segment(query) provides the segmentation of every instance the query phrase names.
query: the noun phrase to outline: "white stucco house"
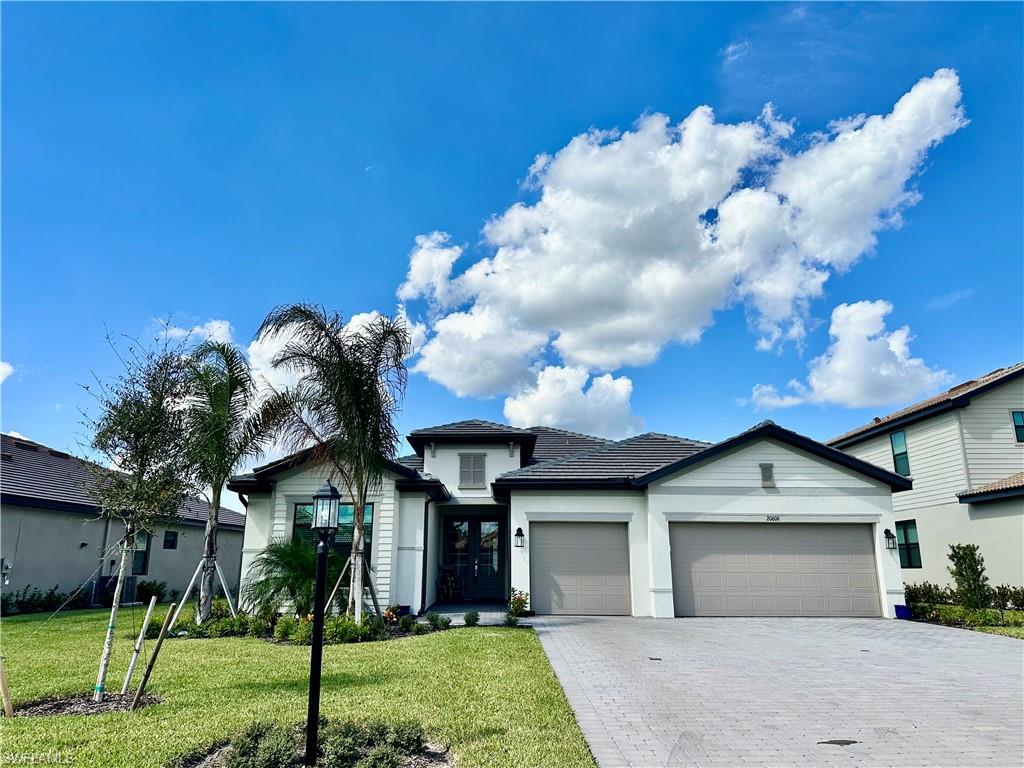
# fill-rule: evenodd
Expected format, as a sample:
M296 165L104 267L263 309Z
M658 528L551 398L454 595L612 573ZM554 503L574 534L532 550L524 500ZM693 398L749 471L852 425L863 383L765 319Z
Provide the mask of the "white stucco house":
M1018 363L957 385L937 395L870 422L829 441L830 446L913 479L913 490L892 497L904 582L926 581L943 584L950 583L948 553L950 544L971 543L979 545L991 584L1024 585L1024 363Z
M897 550L887 548L885 532L894 529L893 496L913 487L909 479L767 422L717 445L652 432L616 442L545 427L518 429L477 419L413 431L407 438L415 453L391 463L383 487L367 508L370 560L380 600L420 613L436 603L505 601L513 587L530 593L531 609L540 614L596 614L665 617L701 615L894 616L894 606L904 602ZM248 504L242 561L243 583L255 559L271 540L308 534L311 496L325 479L323 469L305 464L307 454L299 453L233 478L228 486ZM338 547L350 546L351 528L342 527ZM343 521L353 513L350 504L342 506Z

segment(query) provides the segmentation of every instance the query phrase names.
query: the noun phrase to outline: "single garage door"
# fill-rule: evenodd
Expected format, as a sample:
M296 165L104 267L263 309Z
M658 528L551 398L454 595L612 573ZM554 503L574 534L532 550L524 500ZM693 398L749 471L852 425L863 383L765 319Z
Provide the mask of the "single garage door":
M530 545L531 607L537 614L630 615L627 524L623 523L551 523L530 524Z
M671 523L670 528L675 612L677 616L880 616L880 605L871 526L860 524L809 524Z

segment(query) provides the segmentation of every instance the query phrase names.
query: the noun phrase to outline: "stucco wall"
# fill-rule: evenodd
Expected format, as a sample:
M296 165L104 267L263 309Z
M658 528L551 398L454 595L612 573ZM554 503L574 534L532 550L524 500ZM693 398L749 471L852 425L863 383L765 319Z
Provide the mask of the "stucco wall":
M74 591L100 566L106 521L93 515L23 507L4 504L0 513L0 553L5 561L13 563L4 592L14 592L28 585L45 590L57 585L61 592ZM203 526L177 525L169 528L178 532L177 549L163 550L165 528L156 529L152 535L148 574L136 576L138 580L165 581L171 590L184 590L203 552ZM237 591L242 543L242 531L221 528L218 537L219 547L218 558L230 588ZM123 534L123 526L112 522L106 537L107 552L100 575L105 576L115 574L119 557L116 544Z

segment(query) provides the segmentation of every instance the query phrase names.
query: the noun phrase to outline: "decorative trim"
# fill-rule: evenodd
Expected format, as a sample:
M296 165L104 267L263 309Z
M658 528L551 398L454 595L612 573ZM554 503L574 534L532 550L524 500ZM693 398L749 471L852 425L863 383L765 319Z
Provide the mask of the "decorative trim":
M525 512L526 519L531 522L592 522L596 523L607 522L631 522L634 516L631 512L596 513L588 511L589 512Z
M650 593L671 594L674 590L670 586L666 588L650 588L649 591Z
M769 516L780 518L769 522L766 514L694 513L680 512L665 512L664 517L669 522L684 522L761 523L767 525L781 525L797 523L876 523L881 521L882 517L881 513L812 514L773 513Z

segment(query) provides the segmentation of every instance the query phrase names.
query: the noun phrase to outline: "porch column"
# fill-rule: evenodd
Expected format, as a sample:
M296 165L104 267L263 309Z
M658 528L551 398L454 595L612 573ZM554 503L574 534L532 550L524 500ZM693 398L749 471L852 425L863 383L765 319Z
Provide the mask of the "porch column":
M529 522L525 513L517 509L511 493L508 504L509 514L509 528L507 536L508 540L507 544L510 564L510 584L511 588L530 592L530 568L529 555L531 544L531 533L529 529ZM514 540L515 531L521 527L525 535L525 546L516 548Z

